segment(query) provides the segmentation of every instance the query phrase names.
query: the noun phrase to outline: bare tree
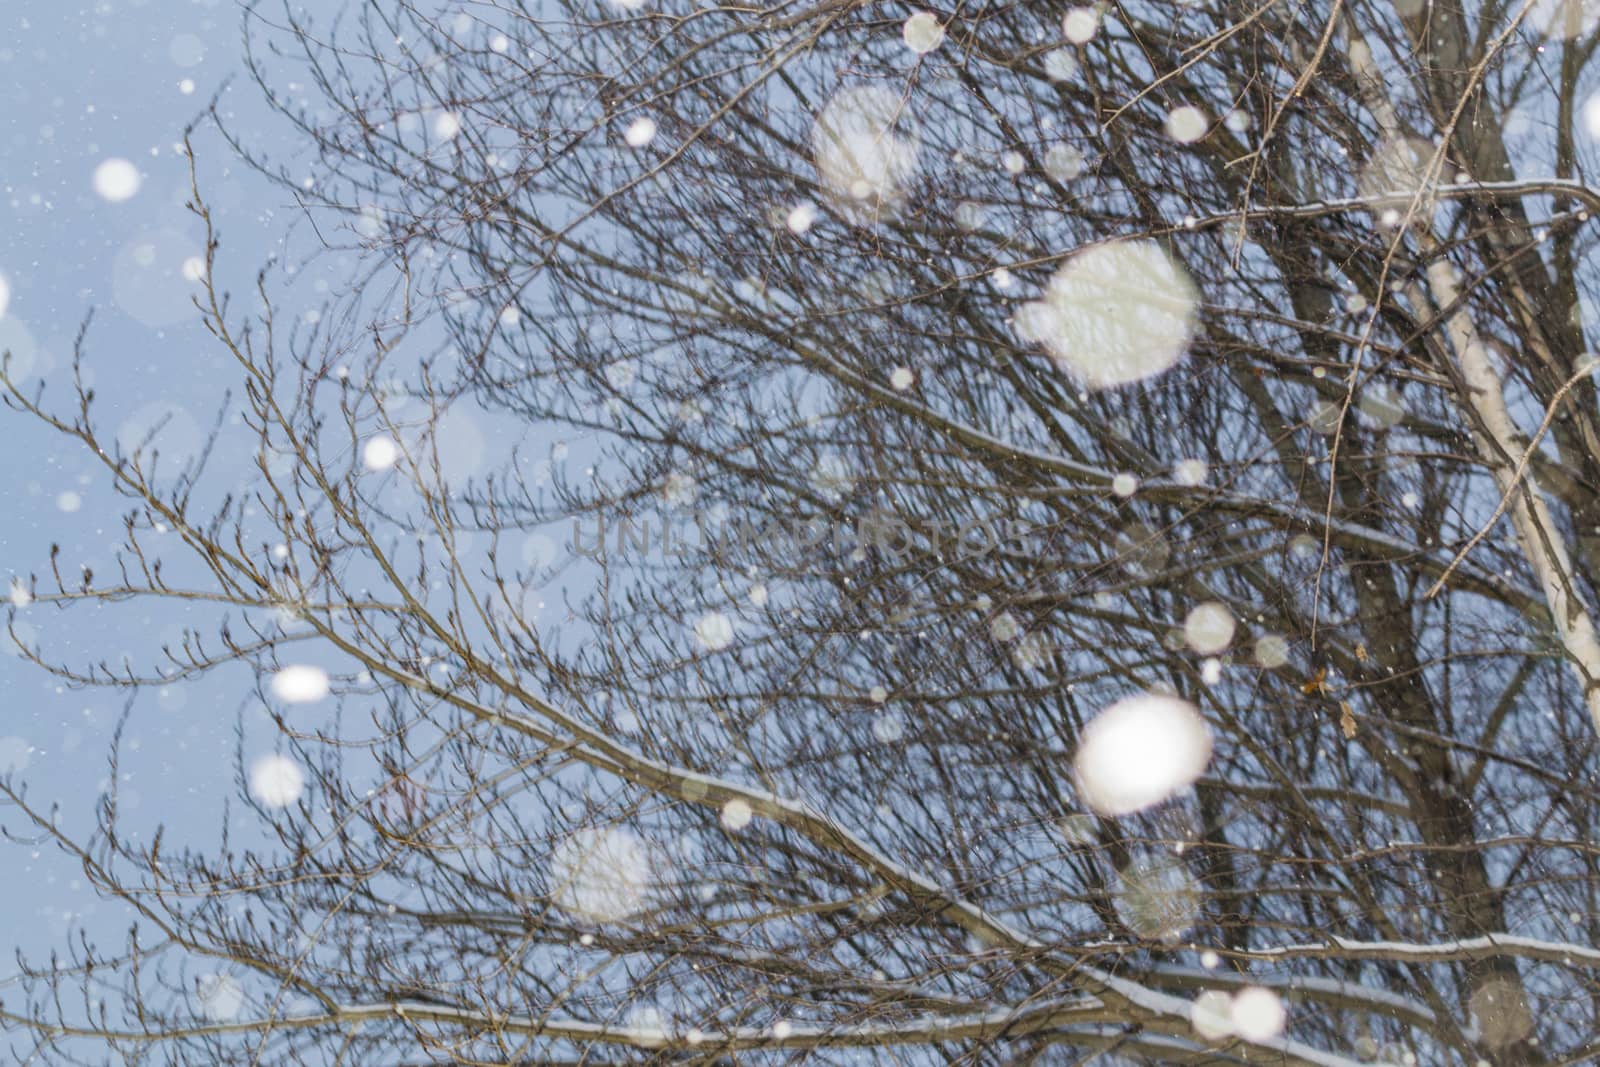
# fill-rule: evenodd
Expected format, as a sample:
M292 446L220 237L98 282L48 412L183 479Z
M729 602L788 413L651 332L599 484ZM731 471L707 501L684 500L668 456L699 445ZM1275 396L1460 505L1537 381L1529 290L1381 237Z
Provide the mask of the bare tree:
M375 0L328 27L263 3L245 21L252 73L313 153L315 172L242 153L279 178L330 249L359 250L367 271L308 329L233 308L208 275L202 313L241 376L247 429L214 444L260 456L249 494L218 498L198 468L161 478L151 449L117 450L97 429L87 388L66 409L12 387L10 404L84 442L131 499L121 575L24 581L12 599L29 610L161 597L212 604L220 615L147 670L27 654L75 683L139 688L247 664L283 735L279 755L239 754L251 845L180 849L129 834L111 793L92 840L75 840L12 784L13 809L143 917L128 944L34 966L3 1014L50 1059L194 1062L504 1063L680 1061L1552 1064L1587 1062L1599 1020L1593 757L1599 705L1600 407L1592 379L1588 72L1598 21L1578 3L1000 6L483 3L453 11Z

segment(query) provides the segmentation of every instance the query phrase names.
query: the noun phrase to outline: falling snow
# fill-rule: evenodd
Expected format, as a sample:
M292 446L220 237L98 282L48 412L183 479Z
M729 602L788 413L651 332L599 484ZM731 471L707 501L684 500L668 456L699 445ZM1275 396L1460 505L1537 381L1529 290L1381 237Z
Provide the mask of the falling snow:
M1192 704L1175 697L1146 694L1122 700L1105 709L1085 727L1074 763L1079 788L1088 805L1103 815L1127 815L1157 804L1189 786L1203 774L1209 762L1212 746L1211 732Z
M279 699L289 703L308 703L322 700L330 693L330 680L328 674L321 668L309 665L291 665L278 670L272 678L271 691Z
M937 15L926 11L916 13L907 18L903 25L902 36L906 46L912 51L920 55L932 52L944 41L945 31Z
M1171 369L1185 354L1194 331L1198 294L1184 271L1153 242L1119 241L1094 246L1071 256L1052 277L1042 297L1019 308L1014 327L1024 340L1043 344L1063 369L1092 389L1110 388L1150 379Z
M270 808L283 808L293 805L299 800L305 785L305 777L300 765L291 759L281 755L270 755L259 759L250 765L248 780L250 794L261 804Z
M649 851L640 839L627 829L613 828L577 830L558 844L551 856L549 873L552 901L571 915L601 923L621 922L639 911L646 905L652 879Z

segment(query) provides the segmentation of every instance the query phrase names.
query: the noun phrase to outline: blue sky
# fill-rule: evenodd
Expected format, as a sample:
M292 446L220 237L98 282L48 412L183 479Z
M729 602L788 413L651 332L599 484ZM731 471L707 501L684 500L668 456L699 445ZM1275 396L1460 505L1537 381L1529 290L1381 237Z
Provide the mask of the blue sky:
M282 156L294 146L241 69L242 10L228 0L120 0L115 2L11 3L0 10L0 269L11 295L0 325L0 347L10 348L29 389L42 383L58 405L69 400L72 342L87 314L94 312L84 351L101 424L126 443L160 424L163 455L192 454L218 416L236 372L201 327L184 263L202 252L202 230L189 210L188 162L178 148L184 130L220 91L220 107L256 146ZM214 841L224 800L236 792L236 754L241 741L247 757L273 744L269 725L250 695L249 676L236 672L194 685L141 693L130 708L119 775L123 810L145 832L162 820L178 840ZM124 502L110 491L109 478L81 446L7 411L0 460L0 563L4 576L48 573L50 545L60 543L62 572L75 575L82 564L112 575ZM15 655L9 639L0 658L0 767L17 770L33 804L60 805L68 825L85 827L108 780L107 747L128 695L104 690L73 690ZM314 306L328 285L329 262L297 270L307 253L286 195L235 161L215 131L201 128L194 140L201 179L223 242L216 272L229 288L249 294L257 269L278 255L270 283L288 302ZM0 844L0 916L9 941L35 954L64 944L69 924L82 921L113 950L127 927L121 911L89 893L79 864L45 845ZM16 612L19 632L67 663L131 652L135 661L177 636L187 614L182 607L140 602L132 611L60 613L37 604ZM94 172L106 159L127 159L139 173L136 193L116 203L96 194ZM15 833L23 829L14 812L0 811L0 825ZM246 475L242 467L212 472L223 483ZM334 12L339 4L320 0L308 6Z

